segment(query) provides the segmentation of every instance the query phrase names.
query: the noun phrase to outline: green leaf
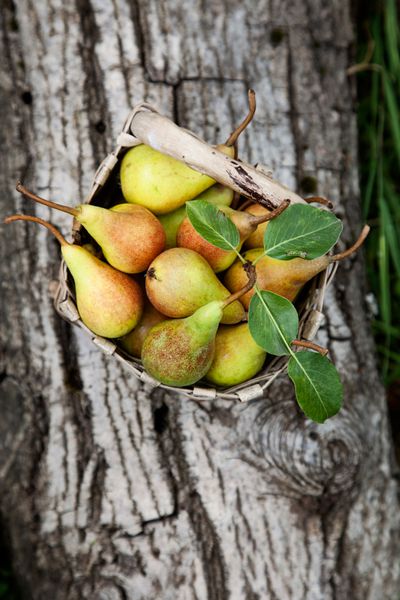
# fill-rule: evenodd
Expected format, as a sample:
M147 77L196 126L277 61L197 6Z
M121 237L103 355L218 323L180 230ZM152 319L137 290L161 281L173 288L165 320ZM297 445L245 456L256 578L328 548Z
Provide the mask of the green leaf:
M230 219L221 211L213 205L203 200L196 200L187 202L186 207L187 215L192 225L195 229L206 241L219 248L225 250L231 250L236 248L240 242L240 236L236 227Z
M342 223L335 215L328 211L304 204L293 204L277 217L269 222L264 235L264 246L267 255L275 259L288 260L298 257L310 260L326 254L337 241L342 231Z
M270 354L279 356L290 354L290 344L296 338L298 331L298 315L296 310L292 303L285 298L269 291L256 291L250 302L248 319L250 332L255 342Z
M295 387L296 397L299 405L307 417L319 423L323 423L328 418L336 414L341 409L343 394L343 388L337 371L334 365L330 362L328 358L314 352L305 351L301 351L293 354L288 364L288 375L293 382Z

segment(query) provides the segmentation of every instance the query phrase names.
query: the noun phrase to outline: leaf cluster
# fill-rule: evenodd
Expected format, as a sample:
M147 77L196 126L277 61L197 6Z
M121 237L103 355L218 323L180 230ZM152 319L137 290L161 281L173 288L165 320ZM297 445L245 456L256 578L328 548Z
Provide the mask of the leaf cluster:
M294 385L297 401L306 416L320 424L338 412L342 403L343 389L336 369L328 358L316 352L308 350L295 351L292 346L298 335L299 319L295 306L287 299L275 293L259 289L256 282L254 295L251 299L248 316L249 330L256 343L268 353L277 356L289 356L288 374ZM296 258L311 260L327 253L336 243L342 231L342 223L333 213L305 204L295 204L290 206L277 217L270 221L264 236L264 255L279 260L286 261ZM200 200L187 203L187 214L193 226L200 235L211 244L225 250L234 250L242 262L245 262L239 251L240 237L239 232L233 222L224 213L214 206Z

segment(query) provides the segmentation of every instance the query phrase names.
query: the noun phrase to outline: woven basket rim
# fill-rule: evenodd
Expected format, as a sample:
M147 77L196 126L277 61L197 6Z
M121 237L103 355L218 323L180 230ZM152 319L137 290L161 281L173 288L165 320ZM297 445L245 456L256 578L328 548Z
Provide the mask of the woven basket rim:
M238 385L226 388L215 388L202 380L190 386L176 387L163 384L147 374L140 360L129 355L112 340L97 336L81 321L75 300L74 290L70 283L67 266L62 259L59 274L59 280L54 300L55 309L62 318L75 325L79 326L104 353L112 355L123 364L140 380L152 389L159 388L187 396L198 401L218 399L245 402L261 397L277 377L286 371L289 356L275 357L254 377ZM308 293L299 310L299 337L311 341L315 336L324 318L322 311L326 289L334 278L338 266L335 262L311 280ZM123 153L128 149L142 143L132 132L131 128L135 115L142 111L147 111L158 115L157 110L144 102L132 108L117 139L116 147L100 164L94 176L92 186L83 203L91 203L96 197L115 169ZM72 234L74 242L78 242L81 225L74 219ZM266 167L258 165L256 169L273 181ZM181 131L204 144L196 135L180 127ZM282 195L288 195L287 187L282 186ZM215 155L215 148L207 145L210 151Z

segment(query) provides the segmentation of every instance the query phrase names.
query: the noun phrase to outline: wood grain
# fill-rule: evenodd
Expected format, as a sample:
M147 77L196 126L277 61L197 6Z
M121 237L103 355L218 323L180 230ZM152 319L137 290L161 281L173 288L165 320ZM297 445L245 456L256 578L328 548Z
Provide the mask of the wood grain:
M58 277L59 251L55 241L35 225L21 223L2 227L1 247L0 515L12 543L15 570L20 575L26 598L87 599L338 600L393 599L398 592L399 512L384 396L378 377L366 309L362 257L353 258L342 265L327 298L326 321L317 341L328 347L346 385L345 406L339 416L320 427L305 420L296 407L290 382L281 377L265 398L240 407L226 402L199 403L151 390L134 379L111 357L106 357L77 330L59 319L52 308L52 282ZM27 203L13 189L17 179L53 200L74 204L85 196L98 163L112 147L129 109L142 99L212 143L223 142L246 111L246 89L253 86L259 99L257 117L239 144L243 159L268 165L278 179L301 194L307 189L330 198L345 222L343 245L353 241L360 229L354 82L346 77L354 39L348 0L294 0L192 0L76 0L75 4L54 0L4 0L1 15L1 52L3 67L0 82L2 117L0 189L3 215L21 211L49 218L67 235L71 226L69 216Z

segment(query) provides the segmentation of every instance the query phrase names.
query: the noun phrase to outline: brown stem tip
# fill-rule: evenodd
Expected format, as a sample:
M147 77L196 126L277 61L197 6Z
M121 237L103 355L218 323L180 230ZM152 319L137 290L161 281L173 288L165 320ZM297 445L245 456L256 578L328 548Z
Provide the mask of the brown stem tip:
M36 202L44 205L67 213L71 215L76 217L80 211L78 209L52 202L39 196L28 189L19 181L18 181L16 185L16 190L24 196L28 197Z
M257 225L271 220L275 218L281 214L287 209L290 204L290 199L285 199L280 203L278 207L271 211L267 214L252 218L251 221L254 225Z
M256 108L256 97L254 89L248 89L248 103L249 109L247 115L240 125L231 133L229 137L225 143L226 146L230 147L235 145L240 135L244 130L248 126L252 120L254 116Z
M365 225L362 230L357 240L351 247L344 251L333 256L329 257L329 261L332 262L340 261L348 257L357 251L362 245L369 234L370 228L368 225Z
M304 199L306 203L310 204L313 203L318 203L322 205L324 205L330 209L333 209L333 203L329 200L323 197L317 196L312 196L314 197L309 197Z
M322 347L312 342L303 340L297 340L297 339L292 341L292 345L299 347L303 347L305 348L314 350L318 352L323 356L326 356L328 353L328 349Z

